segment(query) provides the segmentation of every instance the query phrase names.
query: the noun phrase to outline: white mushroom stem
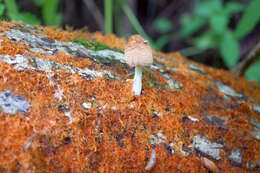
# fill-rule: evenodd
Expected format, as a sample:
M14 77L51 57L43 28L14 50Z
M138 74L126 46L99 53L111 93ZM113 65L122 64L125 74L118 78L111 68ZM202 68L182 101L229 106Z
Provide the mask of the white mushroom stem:
M135 69L135 73L133 82L132 89L135 95L139 95L141 94L142 86L142 71L143 71L142 67L136 66Z

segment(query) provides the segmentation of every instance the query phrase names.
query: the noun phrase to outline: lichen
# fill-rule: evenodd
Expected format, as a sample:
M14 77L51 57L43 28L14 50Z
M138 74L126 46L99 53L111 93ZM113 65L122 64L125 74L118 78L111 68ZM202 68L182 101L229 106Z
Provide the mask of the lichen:
M90 33L85 31L65 31L52 27L30 26L16 22L8 23L3 21L0 25L1 36L0 55L0 91L12 91L13 96L22 96L31 105L26 111L26 116L18 110L13 117L0 110L0 138L5 140L0 141L0 172L122 172L144 172L153 150L156 154L156 162L151 168L151 172L198 172L207 173L209 168L201 161L201 157L211 159L216 167L223 172L258 172L260 154L259 150L259 117L260 91L255 84L242 78L235 77L232 73L196 64L183 57L178 53L165 53L153 51L154 57L154 62L152 66L144 68L142 94L138 97L134 96L131 91L133 71L125 62L123 53L117 49L124 50L126 39L118 38L113 35L104 36L100 33ZM94 39L97 41L112 48L94 51L79 44L70 41L76 38ZM231 162L238 161L238 165Z
M0 91L0 110L8 114L14 115L18 112L26 113L28 110L30 106L30 105L26 100L26 99L20 96L13 96L11 91L7 91L9 90L5 91Z

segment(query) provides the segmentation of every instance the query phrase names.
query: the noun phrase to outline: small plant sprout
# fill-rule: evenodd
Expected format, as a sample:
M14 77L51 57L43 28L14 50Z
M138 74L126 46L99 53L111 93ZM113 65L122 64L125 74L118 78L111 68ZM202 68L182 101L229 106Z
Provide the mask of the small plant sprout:
M134 35L130 37L125 49L125 59L127 64L131 67L135 67L135 75L134 77L132 89L135 95L139 95L141 94L142 86L142 75L143 67L152 65L153 61L152 50L150 46L148 45L148 41L144 39L139 35Z

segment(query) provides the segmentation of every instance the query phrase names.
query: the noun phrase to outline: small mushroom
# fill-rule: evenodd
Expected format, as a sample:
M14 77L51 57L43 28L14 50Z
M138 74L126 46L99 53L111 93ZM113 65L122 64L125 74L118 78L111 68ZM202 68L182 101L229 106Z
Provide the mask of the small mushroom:
M139 35L134 35L130 37L125 49L125 59L127 64L131 67L135 67L135 75L134 77L132 89L135 95L139 95L141 94L142 86L142 73L143 69L141 69L145 66L149 66L152 65L153 61L152 50L150 46L148 45L148 41L144 39Z

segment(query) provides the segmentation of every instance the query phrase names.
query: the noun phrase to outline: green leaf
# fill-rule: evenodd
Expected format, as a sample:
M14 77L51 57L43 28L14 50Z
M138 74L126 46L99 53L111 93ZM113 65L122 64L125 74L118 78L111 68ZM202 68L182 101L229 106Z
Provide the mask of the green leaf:
M246 70L245 75L247 79L253 81L257 81L260 87L260 55L257 60Z
M210 25L213 31L217 34L221 34L225 31L226 31L227 26L229 17L228 16L224 11L220 11L222 12L215 13L211 16L209 21L210 23Z
M122 6L127 2L124 0L116 0L116 4L117 3L121 6Z
M8 16L10 17L11 15L18 14L19 10L18 11L18 7L15 0L5 0L5 4L7 9Z
M195 32L199 30L197 29L199 29L206 23L206 19L205 18L196 16L192 17L187 15L183 15L181 18L182 29L181 30L180 34L185 37L192 35Z
M40 24L40 20L34 15L30 13L19 13L15 14L11 14L10 17L12 20L16 20L18 21L20 20L28 24L34 25L38 25Z
M230 69L238 62L239 58L239 45L238 40L236 40L233 36L231 32L226 32L222 39L220 43L220 51L225 64L226 64L229 69Z
M44 21L46 25L55 25L55 20L53 20L57 14L58 7L59 1L60 0L45 0L43 5L42 12L42 16Z
M41 7L43 6L45 0L33 0L33 2L36 6Z
M164 36L159 37L154 44L156 50L160 50L169 42L171 38L167 35L162 35Z
M244 9L244 5L238 2L227 2L226 6L225 4L225 9L228 14L236 13L240 12Z
M217 43L216 42L214 35L215 34L211 31L207 31L209 32L205 32L205 33L194 40L194 43L196 47L197 48L201 50L203 50L213 47L215 47Z
M213 12L220 10L222 7L222 1L218 0L206 0L202 1L199 1L199 3L196 3L195 8L195 15L197 15L207 17L211 16Z
M62 14L61 13L57 13L55 17L54 18L53 24L56 26L60 26L62 22Z
M105 24L104 28L105 26L105 34L108 34L113 33L113 0L105 0L104 3L104 12Z
M4 14L5 6L2 4L0 4L0 17Z
M259 10L260 6L260 0L252 0L249 5L248 7L243 14L243 15L235 30L235 37L239 39L240 39L246 35L253 30L257 23L259 22L260 18L260 14Z
M169 19L162 17L157 19L156 19L154 23L153 24L157 32L158 31L160 33L164 33L169 32L172 28L173 30L173 25L171 21Z

